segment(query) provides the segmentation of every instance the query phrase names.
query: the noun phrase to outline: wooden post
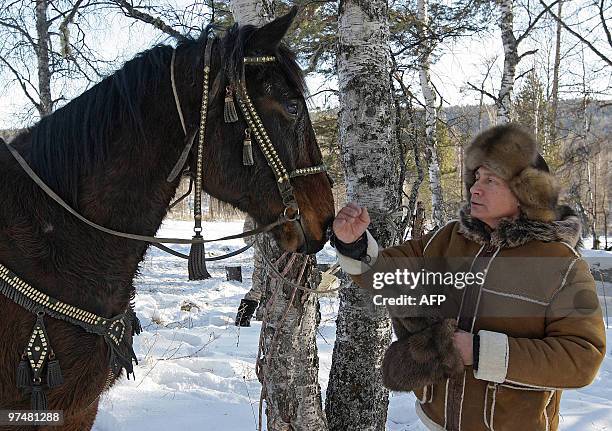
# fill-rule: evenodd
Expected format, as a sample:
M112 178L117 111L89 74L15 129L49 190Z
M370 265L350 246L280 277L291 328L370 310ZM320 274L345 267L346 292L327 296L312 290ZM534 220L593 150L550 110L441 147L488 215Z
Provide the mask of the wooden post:
M242 282L242 275L241 266L227 266L225 267L226 273L226 277L228 281L233 281L231 280Z

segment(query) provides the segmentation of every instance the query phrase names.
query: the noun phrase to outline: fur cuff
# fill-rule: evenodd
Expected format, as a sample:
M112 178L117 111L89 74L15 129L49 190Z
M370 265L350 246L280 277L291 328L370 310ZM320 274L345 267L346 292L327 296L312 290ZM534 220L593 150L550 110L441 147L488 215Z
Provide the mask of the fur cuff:
M453 343L453 335L456 328L456 323L454 319L446 319L428 325L425 329L411 335L406 335L391 344L385 354L382 367L384 386L393 391L413 391L422 387L439 382L447 378L460 376L464 371L463 362L459 353ZM413 323L419 322L427 322L426 318L404 319Z
M369 260L366 260L367 264L359 260L351 258L340 253L336 250L337 259L343 271L351 275L359 275L367 272L376 261L378 257L379 251L378 244L369 231L366 230L367 244L366 259L369 255Z
M484 330L480 330L478 333L480 340L478 366L478 370L474 371L474 375L477 379L500 383L505 381L507 373L509 358L509 345L507 335L502 333Z

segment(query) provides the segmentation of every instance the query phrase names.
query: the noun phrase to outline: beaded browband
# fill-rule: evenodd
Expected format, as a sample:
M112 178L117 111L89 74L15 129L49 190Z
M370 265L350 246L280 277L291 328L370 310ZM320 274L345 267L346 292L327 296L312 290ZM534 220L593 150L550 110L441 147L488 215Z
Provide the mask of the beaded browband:
M43 371L46 365L46 377L44 381L49 389L62 385L63 381L61 370L50 343L44 323L44 314L78 326L90 333L103 336L109 350L108 357L110 370L116 377L124 367L128 377L133 371L132 360L138 363L132 347L132 335L140 333L140 325L131 307L121 314L110 318L106 318L63 302L40 291L21 279L4 265L0 264L0 294L38 316L27 345L22 354L17 373L17 387L31 391L32 410L47 410L47 401L43 386Z
M298 222L302 230L300 210L289 179L293 178L321 173L326 173L326 166L322 164L316 166L301 168L288 172L277 153L249 95L246 84L245 71L243 66L241 77L230 83L226 88L224 103L224 122L233 124L239 120L234 101L237 100L247 125L244 132L243 149L243 165L248 166L254 165L251 137L253 133L260 147L268 165L273 172L284 207L283 213L279 215L279 222ZM175 80L174 66L176 57L176 50L172 54L170 69L173 94L177 111L186 140L185 148L167 179L168 183L174 181L185 164L196 136L198 137L196 152L194 206L194 235L192 239L197 242L191 247L188 259L189 280L199 280L211 277L206 268L206 262L201 220L202 216L201 203L202 192L203 160L209 99L212 48L216 38L212 32L207 35L204 58L202 96L200 108L200 118L198 129L191 133L187 129ZM278 61L276 56L251 56L243 58L243 65L262 65Z

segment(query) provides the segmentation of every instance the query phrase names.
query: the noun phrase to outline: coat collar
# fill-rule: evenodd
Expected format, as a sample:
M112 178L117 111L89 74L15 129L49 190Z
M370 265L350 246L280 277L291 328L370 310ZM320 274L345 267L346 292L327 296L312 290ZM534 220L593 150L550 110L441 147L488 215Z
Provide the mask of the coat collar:
M502 248L511 248L520 246L532 241L552 242L557 241L566 243L575 249L581 246L581 223L577 215L572 209L565 205L557 207L557 219L551 222L545 222L528 219L522 214L516 219L502 219L496 229L492 230L483 222L471 216L469 204L465 204L459 211L459 221L460 225L459 232L468 239L480 244L489 244Z

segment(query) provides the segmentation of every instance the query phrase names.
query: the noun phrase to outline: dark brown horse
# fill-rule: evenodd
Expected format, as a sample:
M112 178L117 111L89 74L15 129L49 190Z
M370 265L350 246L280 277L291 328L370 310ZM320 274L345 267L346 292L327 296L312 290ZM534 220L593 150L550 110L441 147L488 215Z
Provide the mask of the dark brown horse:
M162 221L180 180L165 181L184 148L185 138L173 97L170 70L173 47L158 46L136 56L121 69L14 139L12 145L51 188L85 217L110 229L154 236ZM259 29L235 26L212 44L210 97L205 142L203 187L206 192L250 214L260 225L274 222L284 209L274 176L257 144L253 143L254 165L243 165L243 138L247 125L242 114L236 123L224 122L224 101L226 85L241 75L245 56L275 56L276 62L244 67L249 94L283 164L290 170L318 165L322 160L304 100L304 84L293 55L279 43L293 20L294 12ZM133 279L147 248L147 243L114 237L90 228L66 212L38 188L13 159L4 145L0 145L0 262L37 289L61 301L107 318L124 312L134 295ZM108 351L104 339L67 322L46 316L45 321L49 339L63 372L64 384L47 392L49 409L64 410L65 425L51 430L89 430L95 418L99 399L109 378ZM281 246L287 250L311 253L321 249L326 240L326 228L334 214L330 183L323 172L290 180L302 215L301 224L289 221L272 231ZM16 369L37 317L0 294L0 409L30 409L30 398L16 387ZM176 86L188 130L196 130L200 122L205 33L197 40L182 41L176 49L175 70ZM194 170L194 157L191 153L187 165Z

